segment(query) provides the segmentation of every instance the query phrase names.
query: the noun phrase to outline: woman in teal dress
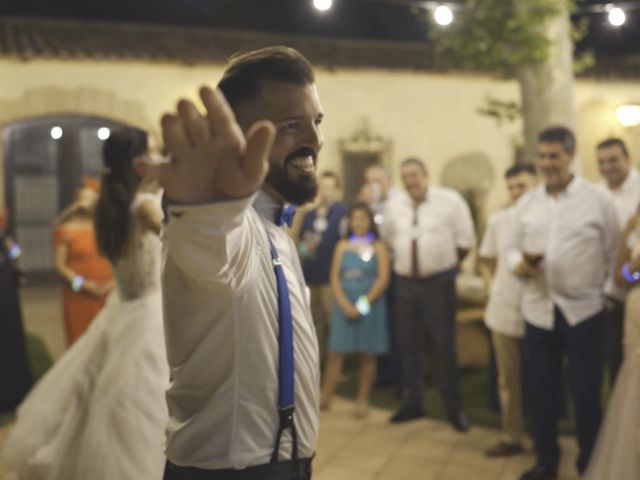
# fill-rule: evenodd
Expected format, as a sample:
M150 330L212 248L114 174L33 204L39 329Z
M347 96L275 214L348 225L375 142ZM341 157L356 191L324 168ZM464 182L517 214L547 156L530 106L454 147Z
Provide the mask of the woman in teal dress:
M371 210L366 204L358 203L351 208L348 217L348 227L347 237L338 243L333 257L330 277L332 291L336 300L332 314L329 347L329 355L321 395L321 408L327 409L341 374L344 356L348 353L357 353L360 357L359 386L356 402L355 416L362 418L368 415L369 398L375 375L377 361L376 356L387 353L389 344L386 321L386 300L384 294L389 283L390 271L389 255L386 246L379 239Z

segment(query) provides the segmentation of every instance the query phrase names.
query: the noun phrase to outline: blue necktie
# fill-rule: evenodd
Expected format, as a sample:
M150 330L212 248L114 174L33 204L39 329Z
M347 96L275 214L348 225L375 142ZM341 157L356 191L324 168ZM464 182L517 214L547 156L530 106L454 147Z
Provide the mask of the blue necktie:
M294 218L296 210L295 206L291 204L288 204L283 207L279 217L276 223L279 226L287 225L290 229L291 228Z
M293 443L292 459L296 462L298 458L297 445L297 435L293 419L294 408L294 353L293 326L289 292L283 267L277 251L270 237L269 239L271 256L277 283L279 336L278 335L279 351L279 367L278 371L279 385L278 409L280 422L275 445L271 460L274 463L278 461L278 454L281 437L284 429L291 428L292 439Z

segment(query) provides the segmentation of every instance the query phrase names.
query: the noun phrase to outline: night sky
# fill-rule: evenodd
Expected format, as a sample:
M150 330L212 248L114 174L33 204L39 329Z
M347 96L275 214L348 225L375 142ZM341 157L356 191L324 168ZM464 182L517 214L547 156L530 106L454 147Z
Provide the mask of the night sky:
M8 0L0 3L0 15L34 16L64 18L83 18L101 20L204 26L277 32L328 37L390 39L414 41L426 41L429 24L417 18L404 3L408 1L419 4L420 0L400 0L401 5L394 5L398 0L334 0L334 7L328 12L320 13L313 8L310 0L90 0ZM607 55L640 53L640 0L621 2L639 7L627 10L627 22L621 29L609 26L605 14L581 13L574 14L575 19L585 16L589 18L589 34L578 46L578 51L588 48L599 54ZM593 0L580 0L579 5L585 7L591 4L602 5L607 2Z

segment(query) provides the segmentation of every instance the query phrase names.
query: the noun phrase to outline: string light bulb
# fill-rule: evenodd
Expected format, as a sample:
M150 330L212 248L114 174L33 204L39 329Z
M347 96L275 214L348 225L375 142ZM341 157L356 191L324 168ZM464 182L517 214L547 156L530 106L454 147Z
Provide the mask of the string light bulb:
M447 26L451 24L453 20L453 13L451 9L446 5L439 5L434 11L433 15L435 22L439 25L443 26Z
M624 11L619 7L617 7L612 4L608 4L605 8L608 13L608 19L609 23L613 26L618 27L622 26L626 21L626 15Z
M316 9L320 11L325 11L329 10L332 6L333 2L332 0L313 0L313 4Z
M61 127L59 126L53 126L50 131L50 135L52 139L56 140L60 139L63 135L63 131Z
M98 138L103 141L108 139L110 135L110 129L106 127L102 127L98 129L97 134Z

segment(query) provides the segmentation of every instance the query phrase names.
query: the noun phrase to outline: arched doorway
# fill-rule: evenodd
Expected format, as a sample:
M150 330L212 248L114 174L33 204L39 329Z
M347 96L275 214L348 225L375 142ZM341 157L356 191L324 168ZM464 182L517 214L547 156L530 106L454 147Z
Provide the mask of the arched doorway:
M23 251L22 266L29 271L31 278L41 279L50 277L53 270L53 250L51 226L57 214L72 201L75 192L85 176L100 177L102 168L102 145L110 130L123 124L103 118L83 115L51 115L7 124L3 130L5 198L10 221L8 229L21 245Z

